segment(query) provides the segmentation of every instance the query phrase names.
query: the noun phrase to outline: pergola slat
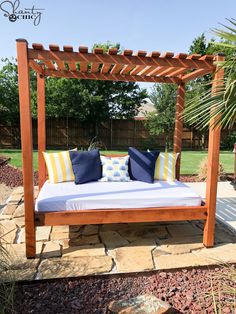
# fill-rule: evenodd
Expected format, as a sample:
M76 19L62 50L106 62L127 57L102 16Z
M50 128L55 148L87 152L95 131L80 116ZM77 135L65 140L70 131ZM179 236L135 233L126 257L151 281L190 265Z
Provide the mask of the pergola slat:
M99 70L100 63L92 63L91 66L91 73L97 73ZM81 71L84 72L88 72L86 71ZM84 64L83 62L82 64Z
M168 77L171 77L180 75L184 73L185 71L186 73L186 69L184 68L180 68L178 69L172 70L172 72L168 74Z
M143 71L143 70L147 68L147 66L146 65L142 65L140 66L136 66L130 73L130 75L136 75Z
M111 70L110 74L111 73L112 74L117 74L123 69L123 65L119 64L115 64Z
M56 61L55 59L55 62L60 70L66 70L66 68L63 60L61 60L57 59ZM60 50L58 45L54 45L53 44L49 45L49 47L50 51L54 53L55 52L59 52Z
M203 76L209 73L211 73L211 71L204 69L199 69L194 71L190 73L189 73L182 77L182 81L185 82L189 81L190 80L197 79L195 78Z
M67 62L68 65L70 70L72 71L76 71L77 70L76 65L76 63L74 62ZM66 52L73 52L73 47L71 46L63 46L63 50Z
M33 60L30 60L29 62L29 66L36 72L42 75L43 73L43 69L42 65L40 65Z

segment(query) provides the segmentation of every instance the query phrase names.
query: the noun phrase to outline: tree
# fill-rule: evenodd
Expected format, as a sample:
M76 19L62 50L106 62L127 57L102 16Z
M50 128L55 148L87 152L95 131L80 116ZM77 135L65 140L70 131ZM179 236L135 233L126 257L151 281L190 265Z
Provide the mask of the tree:
M216 120L215 125L220 125L225 128L232 128L236 120L236 43L236 23L234 19L229 20L229 26L225 25L223 30L217 29L213 30L214 34L220 38L220 42L212 41L209 50L216 52L224 52L226 55L226 60L217 64L217 65L225 71L225 75L224 79L221 83L222 85L220 89L213 95L211 91L211 84L209 81L205 82L204 87L200 90L196 85L194 91L195 95L192 99L188 101L188 105L185 111L185 119L190 123L200 128L208 128L210 122L214 117ZM210 109L214 107L214 111Z
M149 96L150 99L155 106L156 112L149 113L147 116L146 125L151 135L155 135L164 134L165 136L166 149L169 149L171 145L173 136L172 136L174 129L175 114L176 102L176 92L177 86L173 84L154 84L151 92Z
M14 61L15 60L3 59L4 64L0 72L0 121L1 123L5 122L12 123L16 122L19 118L19 114L18 93L18 86L17 71L17 67Z

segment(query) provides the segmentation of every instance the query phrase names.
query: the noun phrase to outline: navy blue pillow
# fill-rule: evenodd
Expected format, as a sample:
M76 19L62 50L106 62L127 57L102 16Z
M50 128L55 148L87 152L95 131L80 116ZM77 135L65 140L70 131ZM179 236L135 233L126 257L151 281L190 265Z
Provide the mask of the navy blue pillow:
M88 151L69 151L72 164L72 168L74 173L75 179L75 184L80 184L88 182L95 181L99 180L102 176L102 169L99 151L97 148L96 150Z
M140 151L132 147L130 147L128 151L129 157L130 155L129 164L129 169L130 177L132 180L136 180L145 182L149 183L153 183L154 181L155 164L159 154L159 151L145 152L147 151Z

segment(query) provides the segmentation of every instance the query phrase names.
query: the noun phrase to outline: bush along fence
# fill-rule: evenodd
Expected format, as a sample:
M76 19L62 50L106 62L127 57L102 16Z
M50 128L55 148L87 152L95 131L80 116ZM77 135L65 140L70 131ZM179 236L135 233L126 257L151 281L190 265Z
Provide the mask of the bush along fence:
M46 136L47 140L47 148L51 148L60 149L77 147L87 149L93 139L101 142L104 149L121 150L125 150L130 146L134 146L140 149L156 148L161 149L165 149L165 134L150 137L149 133L145 125L145 120L111 120L103 122L98 125L94 123L83 123L75 119L57 118L48 118L46 122L47 126L47 132ZM20 127L18 123L11 125L6 125L0 124L0 148L20 148ZM183 142L183 149L190 150L197 150L204 149L207 147L208 133L192 129L184 129ZM230 142L236 140L236 129L232 131L226 130L222 130L222 148L227 149L232 149L232 143ZM33 119L33 140L36 149L37 147L37 123Z

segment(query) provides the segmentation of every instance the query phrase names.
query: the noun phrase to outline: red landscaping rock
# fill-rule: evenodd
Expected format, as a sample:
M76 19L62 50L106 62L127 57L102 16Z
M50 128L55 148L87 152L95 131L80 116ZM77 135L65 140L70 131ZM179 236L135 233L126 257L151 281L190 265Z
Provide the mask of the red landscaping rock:
M22 186L23 184L23 178L21 169L19 169L8 164L3 164L1 165L0 166L0 183L3 183L7 185L8 186L13 187ZM34 174L34 184L37 185L38 183L38 175L36 171Z

